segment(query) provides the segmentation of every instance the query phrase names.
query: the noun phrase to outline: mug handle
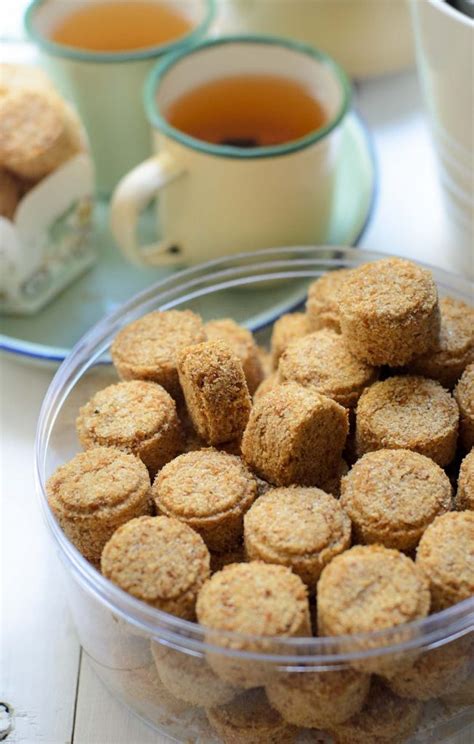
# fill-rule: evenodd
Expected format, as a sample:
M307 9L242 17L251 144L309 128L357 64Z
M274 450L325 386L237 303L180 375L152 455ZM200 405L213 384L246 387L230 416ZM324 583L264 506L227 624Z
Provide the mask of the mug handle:
M124 256L131 262L138 265L176 265L182 258L169 251L170 245L165 241L160 241L152 244L141 246L138 240L138 222L140 214L146 207L158 191L184 174L184 170L168 153L164 152L141 163L121 179L113 194L111 201L110 226L115 239Z

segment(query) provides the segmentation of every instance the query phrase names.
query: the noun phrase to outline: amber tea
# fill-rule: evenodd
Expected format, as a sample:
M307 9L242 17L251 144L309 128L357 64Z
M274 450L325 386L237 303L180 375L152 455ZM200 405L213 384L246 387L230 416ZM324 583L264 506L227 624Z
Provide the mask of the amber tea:
M59 44L97 52L120 52L156 46L174 40L187 34L192 27L191 22L170 4L148 0L120 0L113 2L90 2L73 10L57 23L51 34L51 39Z
M280 145L300 138L326 125L328 117L324 107L303 84L284 77L267 75L241 75L212 80L197 87L181 96L168 107L165 116L172 126L193 137L210 143L248 148Z

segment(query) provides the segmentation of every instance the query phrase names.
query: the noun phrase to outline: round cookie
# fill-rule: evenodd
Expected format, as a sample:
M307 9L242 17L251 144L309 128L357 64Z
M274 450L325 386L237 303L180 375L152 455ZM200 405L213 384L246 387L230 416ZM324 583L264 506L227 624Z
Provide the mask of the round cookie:
M274 324L272 331L271 341L271 345L273 368L277 369L280 357L290 343L307 335L310 331L306 314L302 313L291 313L282 315Z
M212 672L204 657L199 657L152 641L151 646L152 654L160 680L168 692L176 698L194 706L210 707L227 703L236 696L238 690L220 679Z
M308 386L348 408L354 407L365 387L372 384L378 378L378 369L358 360L349 352L342 336L329 329L323 329L291 343L281 356L278 369L281 382L294 381L304 386Z
M216 340L220 340L228 344L233 353L240 359L246 379L250 395L253 395L255 391L264 378L264 372L261 361L261 356L252 334L249 330L239 325L233 320L228 318L211 321L205 324L204 328L208 339L212 341Z
M4 169L0 167L0 216L12 220L21 197L21 186L19 181L14 176Z
M338 292L341 331L350 353L372 365L402 366L408 363L411 359L435 348L439 334L440 322L437 290L430 272L405 259L387 258L363 265L351 271L342 284Z
M401 697L425 701L455 692L461 687L468 678L471 670L473 659L472 654L473 646L472 637L467 635L430 650L418 657L410 668L404 670L388 680L387 684L394 693Z
M458 430L459 414L455 399L437 381L415 376L394 376L373 385L362 394L357 407L356 416L356 448L359 457L367 452L382 449L409 449L431 458L443 468L453 460L455 454Z
M280 673L274 676L266 688L269 702L282 716L288 722L301 727L308 728L324 729L347 720L362 708L369 690L370 676L351 669L333 671L303 672Z
M19 176L28 179L41 179L81 150L82 145L78 132L70 124L65 107L59 98L42 89L29 89L17 88L0 97L0 163Z
M358 460L347 475L342 479L340 504L352 521L355 539L362 543L383 545L388 548L409 551L416 547L425 529L437 516L451 509L451 484L445 472L431 459L412 451L384 449L368 453Z
M87 560L98 567L103 548L117 528L131 519L151 512L151 503L149 498L150 480L148 472L144 464L133 455L122 452L114 448L99 447L76 455L71 461L59 467L49 479L46 487L49 505L66 535Z
M251 560L261 560L267 563L286 565L306 583L310 592L314 592L322 569L335 556L349 548L351 539L351 524L350 520L334 497L317 488L305 488L293 486L286 488L277 488L260 497L245 515L244 522L244 539L247 556Z
M195 606L197 594L210 574L210 558L209 553L201 537L186 525L174 519L160 517L143 517L131 520L117 529L103 549L101 560L101 569L104 576L135 597L159 609L187 620L193 620L195 616Z
M459 300L449 297L440 298L439 304L441 316L441 325L439 337L435 348L423 356L417 356L410 364L409 372L438 380L444 387L452 389L468 364L474 361L474 308Z
M81 408L76 423L77 433L82 446L86 449L97 446L114 446L125 451L133 453L143 461L152 474L156 473L161 467L174 458L183 450L183 435L173 399L159 384L138 380L133 380L111 385L97 392L87 404Z
M200 591L196 607L198 622L207 628L206 638L210 643L235 650L250 651L260 653L275 650L275 637L311 636L308 599L305 585L288 567L254 562L227 565L222 571L215 573ZM225 649L222 653L208 652L208 662L218 677L233 685L248 688L265 684L272 672L270 664L249 659L226 656ZM243 637L226 637L228 630Z
M406 741L409 736L415 731L422 714L422 705L420 701L402 699L393 694L380 680L373 680L367 700L361 711L343 723L330 728L330 733L333 738L334 744L399 744Z
M460 413L460 422L459 427L460 443L467 452L474 446L474 362L466 368L454 390L454 396L458 405Z
M312 283L308 290L308 296L306 306L306 310L308 321L311 331L319 330L322 328L328 328L340 333L340 322L338 296L339 289L351 271L350 269L341 269L328 272Z
M460 467L455 505L459 511L466 510L474 510L474 448L463 460Z
M432 611L439 611L457 603L474 595L474 514L471 510L461 512L451 512L438 517L427 529L420 541L417 552L416 563L428 578L432 600Z
M188 310L170 310L165 312L157 311L150 313L127 325L117 334L111 347L112 360L120 377L125 380L140 379L159 383L175 398L181 396L177 367L177 354L185 347L204 341L206 337L201 319L194 313Z
M298 733L297 728L284 721L278 712L269 705L265 692L261 689L255 689L243 693L226 705L207 708L208 719L224 744L293 744Z
M343 636L397 628L411 621L427 617L430 607L430 594L426 577L410 558L397 551L377 545L356 546L334 558L323 570L317 586L317 612L318 634L325 636ZM413 662L413 653L382 654L351 662L353 668L390 676ZM393 635L387 634L387 638L364 638L350 643L349 651L374 649L395 643ZM403 641L403 630L399 630L398 642Z
M244 515L257 497L257 482L239 457L212 449L203 449L181 455L165 466L158 475L153 485L152 493L158 512L186 523L201 535L210 550L220 552L232 549L237 546L242 537Z
M337 474L348 431L348 415L346 410L330 398L295 383L286 383L272 389L254 403L242 441L242 455L259 477L275 485L284 486L293 484L317 486Z
M251 400L246 380L240 360L224 341L207 341L184 349L178 355L178 369L179 379L194 428L200 437L209 444L213 445L240 440L248 419L251 407Z

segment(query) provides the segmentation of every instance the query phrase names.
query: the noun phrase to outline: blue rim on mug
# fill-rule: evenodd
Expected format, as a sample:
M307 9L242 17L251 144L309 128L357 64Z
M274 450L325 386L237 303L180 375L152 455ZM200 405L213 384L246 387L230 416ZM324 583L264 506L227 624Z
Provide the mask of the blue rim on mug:
M101 52L84 50L55 42L38 32L34 26L34 16L40 6L44 5L49 0L32 0L26 11L24 18L24 25L29 38L37 44L40 48L49 54L77 61L93 63L122 63L146 60L167 53L180 50L193 45L208 29L216 15L216 0L202 0L206 10L203 20L187 34L165 43L133 50L118 52Z
M301 150L323 139L338 126L348 111L351 103L351 85L345 71L334 59L322 51L306 44L282 37L266 35L230 35L223 37L204 40L170 54L156 64L147 76L144 87L144 101L145 111L151 124L164 134L183 145L206 154L231 158L252 159L285 155ZM205 49L236 43L243 43L280 46L308 56L324 64L331 69L341 86L342 100L338 111L326 125L300 138L284 144L249 149L227 145L217 145L203 141L186 134L172 126L158 110L156 99L156 91L159 84L170 70L182 59Z

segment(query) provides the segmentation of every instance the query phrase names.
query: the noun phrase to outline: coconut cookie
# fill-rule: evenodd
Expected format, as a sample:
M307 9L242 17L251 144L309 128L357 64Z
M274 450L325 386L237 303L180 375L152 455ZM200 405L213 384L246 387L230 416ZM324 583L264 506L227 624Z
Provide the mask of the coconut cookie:
M319 671L314 673L307 671L276 674L266 688L270 703L289 723L306 728L326 729L333 725L341 723L360 711L366 699L369 690L370 676L351 669L332 671Z
M416 563L420 570L428 577L432 600L432 611L439 611L470 597L474 595L474 513L470 511L448 513L438 517L426 530L417 549Z
M437 381L415 376L394 376L373 385L362 394L357 407L356 416L356 448L359 457L367 452L382 449L409 449L431 458L443 468L453 460L455 454L458 430L459 414L455 399Z
M457 490L455 501L456 508L460 511L469 509L474 511L474 448L464 459L461 464L458 481Z
M232 549L237 546L242 537L244 515L257 497L257 482L239 457L212 449L202 449L181 455L164 467L157 477L153 485L152 493L157 509L161 514L178 519L191 527L201 535L210 550L220 552Z
M162 644L151 642L151 648L152 654L160 680L167 691L176 698L194 706L206 707L224 704L233 699L239 692L236 688L224 682L214 674L207 663L205 658L174 649Z
M205 341L206 337L201 319L194 313L188 310L170 310L165 312L157 311L148 314L124 327L117 335L111 347L112 360L120 377L125 380L140 379L160 383L174 398L182 396L177 369L177 357L182 348Z
M440 326L440 318L436 285L430 272L407 260L396 258L388 258L363 265L351 271L338 291L338 304L342 334L349 350L356 357L374 366L386 365L399 366L407 364L414 357L436 348Z
M294 487L273 489L258 499L244 517L244 537L247 556L252 560L261 560L267 563L286 565L306 583L310 592L314 592L322 569L335 556L349 548L351 539L351 521L334 497L317 488Z
M361 711L346 721L336 726L332 726L329 731L335 744L399 744L406 741L411 734L415 731L422 714L422 705L420 701L403 699L395 695L380 680L373 680L365 706Z
M274 324L272 331L271 342L272 359L274 369L278 368L279 359L290 343L307 335L311 330L308 323L308 318L306 314L302 313L291 313L282 315Z
M76 424L78 437L85 450L95 446L113 446L136 455L144 462L152 474L156 473L161 467L174 458L184 449L183 434L177 414L175 401L161 386L154 383L136 380L115 384L97 392L87 404L81 408Z
M66 535L87 560L98 566L103 548L117 528L133 518L151 513L151 503L149 498L150 480L148 472L144 464L133 455L122 452L114 448L99 447L76 455L71 461L59 467L49 479L46 487L49 505Z
M454 391L454 396L458 405L460 413L460 423L459 427L460 441L465 450L469 451L474 445L474 364L470 364L465 370L460 379Z
M137 519L133 519L118 529L104 547L101 560L101 569L104 576L135 597L159 609L187 620L193 620L195 616L195 606L197 594L210 574L210 558L209 553L201 537L189 527L176 520L165 517L143 517Z
M251 400L241 362L224 341L208 341L182 350L178 358L178 373L189 414L196 432L209 444L215 445L233 441L239 441L247 423L251 407Z
M275 647L274 637L309 636L311 632L307 591L301 579L285 566L270 565L260 562L227 565L223 570L213 575L200 591L196 607L198 622L206 628L206 637L209 642L220 646L262 653ZM271 674L271 665L216 653L208 652L208 662L218 677L233 685L248 688L263 684ZM228 638L219 631L228 631L245 636L259 636L255 639L239 638Z
M409 551L415 548L428 525L438 516L451 509L451 484L445 472L429 458L408 450L391 450L385 449L366 454L358 460L347 475L342 479L340 504L352 521L355 537L358 542L369 544L373 543L405 551Z
M378 369L357 359L349 352L342 336L330 329L322 329L290 344L281 357L278 370L281 381L294 381L304 386L313 388L318 392L331 398L347 408L354 407L365 387L372 384L378 377Z
M474 361L474 308L459 300L449 297L443 297L439 302L441 317L441 327L439 337L435 348L428 353L420 357L416 357L410 364L410 372L438 380L445 388L452 388L462 374L467 365Z
M263 689L255 689L243 693L228 704L217 707L208 707L207 712L208 719L224 744L291 744L295 742L298 732L297 728L286 722L274 708L270 707L268 700Z
M225 318L211 321L205 324L204 328L208 339L212 341L219 340L227 343L230 348L236 356L240 359L247 382L250 395L252 395L263 380L265 375L262 365L261 354L251 332L247 329L239 325L230 318Z
M338 293L345 280L350 275L351 269L340 269L335 271L331 271L325 274L311 284L308 290L308 296L306 306L307 320L312 332L323 328L328 328L340 333L340 319Z
M245 460L259 477L275 485L284 486L293 484L318 486L338 472L340 462L348 431L348 415L346 410L330 398L295 383L286 383L271 390L255 402L242 440L242 453Z
M20 177L38 180L50 173L82 149L79 130L73 127L66 108L59 98L39 89L35 90L18 88L9 92L0 98L0 164Z

